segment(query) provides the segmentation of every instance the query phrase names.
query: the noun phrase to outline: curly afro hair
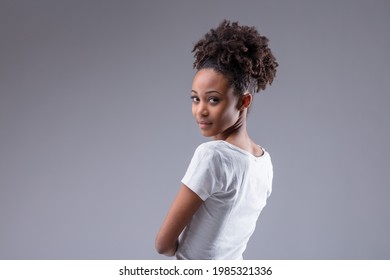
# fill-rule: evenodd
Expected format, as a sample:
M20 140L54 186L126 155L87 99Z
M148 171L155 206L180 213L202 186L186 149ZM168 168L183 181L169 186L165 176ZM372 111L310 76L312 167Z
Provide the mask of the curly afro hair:
M247 92L254 93L265 89L267 84L271 84L275 76L278 64L268 45L268 39L260 35L254 27L244 26L240 26L238 22L232 22L225 20L215 29L212 29L201 39L195 44L193 49L195 61L193 67L198 70L206 68L211 68L227 77L236 90L237 94L241 95Z

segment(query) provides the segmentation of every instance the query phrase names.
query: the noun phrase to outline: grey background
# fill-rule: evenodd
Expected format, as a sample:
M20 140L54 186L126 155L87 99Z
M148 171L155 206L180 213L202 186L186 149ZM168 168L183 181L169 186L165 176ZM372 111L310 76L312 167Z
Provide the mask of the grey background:
M262 214L244 257L248 259L390 259L390 253L390 147L389 111L390 99L390 1L384 1L154 1L0 1L0 259L166 259L154 252L154 238L175 194L196 146L207 139L201 136L191 116L189 95L193 75L191 50L194 42L225 18L256 27L270 39L270 45L280 64L274 85L256 97L249 119L249 135L270 152L274 165L274 192Z

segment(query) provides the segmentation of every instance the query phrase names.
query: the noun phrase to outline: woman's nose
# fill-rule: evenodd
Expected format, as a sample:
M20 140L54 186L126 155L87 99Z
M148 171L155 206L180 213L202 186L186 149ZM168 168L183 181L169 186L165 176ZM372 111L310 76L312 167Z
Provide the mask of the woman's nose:
M200 103L198 109L198 114L201 116L207 116L208 114L208 110L206 104L202 103Z

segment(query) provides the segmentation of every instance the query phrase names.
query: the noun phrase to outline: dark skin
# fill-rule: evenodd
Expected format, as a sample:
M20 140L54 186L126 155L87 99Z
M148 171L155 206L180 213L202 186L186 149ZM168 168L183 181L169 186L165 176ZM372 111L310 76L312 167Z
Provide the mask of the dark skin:
M235 90L226 77L212 69L202 69L197 72L194 78L192 86L192 113L200 128L203 135L207 137L212 137L213 140L223 140L251 153L256 156L261 156L263 152L261 148L251 140L247 132L246 123L247 111L252 101L252 96L249 92L241 96L237 96L234 91ZM158 253L168 256L174 256L178 247L178 237L191 220L191 219L203 202L200 197L186 186L182 184L156 237L155 246Z

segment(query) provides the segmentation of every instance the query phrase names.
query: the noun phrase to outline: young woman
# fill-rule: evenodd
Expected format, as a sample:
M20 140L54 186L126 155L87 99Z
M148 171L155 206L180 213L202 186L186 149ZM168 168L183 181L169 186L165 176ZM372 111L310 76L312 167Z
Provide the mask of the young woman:
M194 67L198 70L193 80L191 93L192 113L203 135L214 140L202 144L196 149L176 197L158 233L155 245L158 252L168 256L174 256L178 259L241 259L247 243L255 228L257 219L272 190L273 169L269 154L252 140L248 134L246 126L248 111L255 93L265 89L266 85L272 83L278 65L268 45L268 39L260 35L254 27L241 26L236 22L232 23L225 20L216 29L212 29L194 46L195 58Z

